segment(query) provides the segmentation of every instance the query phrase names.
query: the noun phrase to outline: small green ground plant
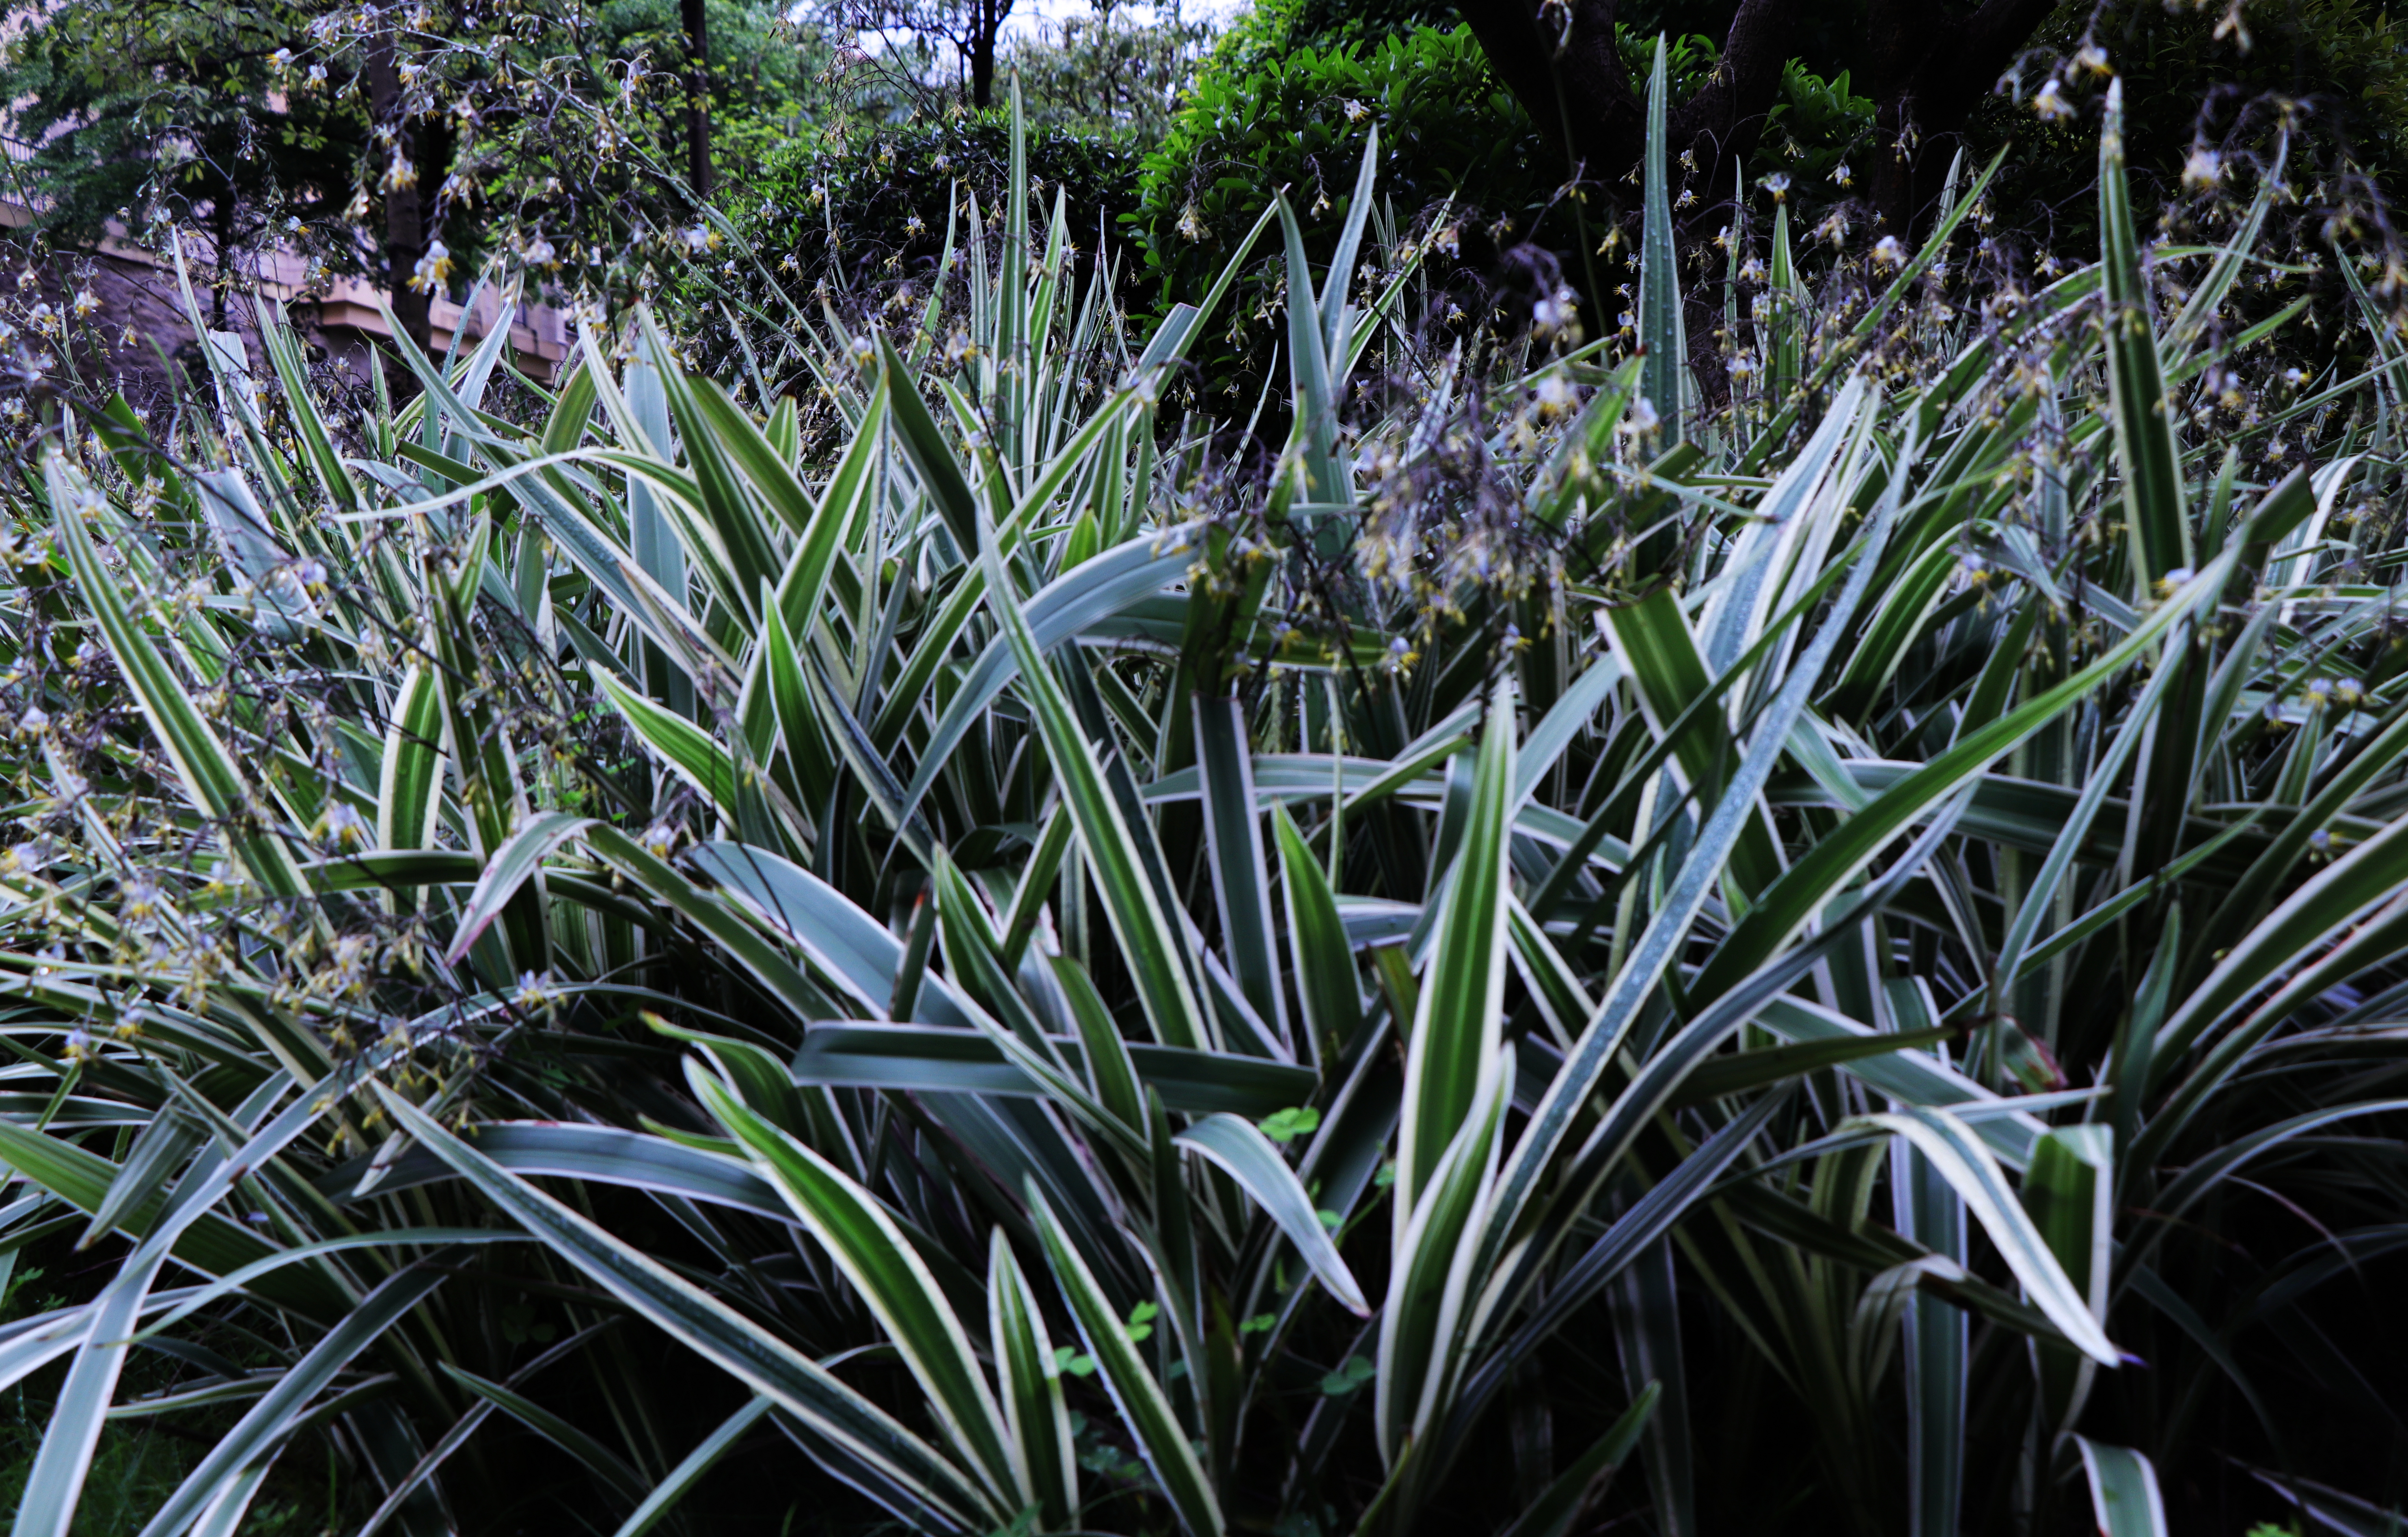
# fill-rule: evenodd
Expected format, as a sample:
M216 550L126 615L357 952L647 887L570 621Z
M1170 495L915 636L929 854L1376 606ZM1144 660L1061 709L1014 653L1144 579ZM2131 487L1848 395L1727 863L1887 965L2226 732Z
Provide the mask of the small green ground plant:
M2194 435L2262 332L2215 331L2252 240L2143 254L2112 93L2100 149L2101 258L2009 305L1937 305L1926 284L1986 185L1975 173L1923 248L1862 259L1842 300L1819 301L1776 230L1763 323L1732 329L1764 381L1719 414L1686 410L1661 133L1650 160L1634 330L1469 366L1415 322L1410 247L1358 286L1378 162L1367 154L1326 263L1275 200L1294 430L1266 480L1232 477L1165 407L1178 364L1217 324L1251 244L1148 334L1124 335L1101 279L1071 283L1069 217L1032 210L1018 132L1001 220L965 219L942 283L884 333L802 314L738 400L640 314L582 328L577 363L524 420L494 410L500 349L408 363L423 393L351 429L321 412L278 325L254 375L212 352L212 397L172 424L108 407L55 414L11 490L4 699L19 800L0 866L1 1244L108 1255L93 1289L0 1325L0 1387L40 1380L50 1405L11 1521L22 1537L66 1533L130 1424L235 1413L138 1530L235 1533L283 1481L334 1459L345 1532L756 1530L712 1501L761 1489L929 1532L1568 1533L1598 1526L2159 1535L2235 1458L2271 1512L2363 1531L2385 1520L2342 1423L2279 1382L2332 1369L2316 1320L2400 1248L2408 816L2395 526L2361 499L2394 482L2396 356Z

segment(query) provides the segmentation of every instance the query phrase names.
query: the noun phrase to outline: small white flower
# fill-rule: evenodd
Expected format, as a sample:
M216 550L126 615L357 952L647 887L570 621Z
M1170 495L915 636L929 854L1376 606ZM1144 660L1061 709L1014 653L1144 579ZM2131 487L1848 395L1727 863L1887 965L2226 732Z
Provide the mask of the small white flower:
M1875 244L1871 252L1871 260L1877 267L1887 269L1896 268L1903 263L1905 256L1903 247L1895 235L1884 235Z
M137 875L127 880L120 887L119 903L119 915L128 921L140 922L155 915L161 895L159 888L147 878Z
M348 848L355 845L365 846L373 840L373 830L361 812L347 803L338 802L331 804L323 818L326 839L338 847Z
M79 320L86 319L100 307L100 300L88 288L78 292L72 303L73 313Z
M2214 188L2220 180L2223 169L2220 153L2202 145L2194 147L2187 155L2181 179L2186 190L2204 191Z
M1829 178L1833 182L1843 188L1850 188L1853 183L1852 168L1842 161Z
M1776 172L1764 177L1759 184L1773 195L1776 202L1784 202L1791 183L1787 173Z
M549 973L528 971L520 975L513 1002L521 1008L531 1012L546 1008L552 1001Z
M2076 116L2076 107L2063 97L2059 82L2052 78L2044 82L2033 99L2033 109L2044 121L2055 121Z
M1661 418L1650 399L1641 396L1632 405L1621 424L1621 432L1638 436L1654 431L1660 425Z
M418 262L408 286L421 292L430 292L441 287L453 270L455 265L447 248L439 239L430 243L425 255Z

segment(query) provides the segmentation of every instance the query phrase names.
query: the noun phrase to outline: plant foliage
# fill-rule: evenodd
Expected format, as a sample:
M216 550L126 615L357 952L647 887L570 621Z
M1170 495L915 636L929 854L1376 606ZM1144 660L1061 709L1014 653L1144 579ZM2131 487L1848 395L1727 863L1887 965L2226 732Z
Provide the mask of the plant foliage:
M1000 221L962 221L944 292L966 345L793 320L811 417L761 376L749 410L638 315L583 330L579 364L530 421L487 410L498 356L406 357L424 392L352 440L316 409L276 325L255 378L214 354L216 401L160 442L122 411L62 418L13 491L5 688L21 818L0 865L7 1247L99 1245L97 1286L0 1329L0 1381L56 1384L14 1531L65 1532L120 1422L240 1406L141 1531L233 1531L280 1471L337 1457L359 1531L486 1530L537 1497L624 1533L686 1519L723 1459L792 1489L826 1476L924 1531L1569 1531L1606 1496L1670 1534L1721 1523L1774 1467L1860 1531L2169 1530L2157 1466L2230 1456L2344 1482L2260 1397L2269 1362L2317 1371L2316 1299L2400 1244L2399 956L2408 893L2394 536L2348 510L2394 453L2390 363L2283 407L2323 427L2313 469L2187 436L2186 408L2232 360L2204 330L2250 253L2244 235L2173 305L2134 235L2114 100L2100 148L2101 258L2010 307L1907 306L1982 187L1856 311L1773 306L1758 335L1777 388L1675 434L1640 383L1680 308L1647 306L1647 354L1605 367L1601 342L1485 378L1420 347L1408 249L1358 304L1378 159L1368 152L1325 263L1275 200L1294 428L1268 483L1230 478L1158 413L1174 369L1222 321L1249 242L1142 339L1122 335L1100 279L1072 284L1068 216L1032 207L1018 133ZM1348 383L1412 359L1421 386L1356 410ZM137 1351L179 1363L163 1386L126 1373Z

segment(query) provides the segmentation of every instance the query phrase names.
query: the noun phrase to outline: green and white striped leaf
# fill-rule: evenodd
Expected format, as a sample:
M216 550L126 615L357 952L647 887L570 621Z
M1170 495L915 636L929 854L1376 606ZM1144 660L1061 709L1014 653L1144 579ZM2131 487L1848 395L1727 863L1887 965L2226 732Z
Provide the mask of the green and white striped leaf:
M1991 1156L1968 1126L1946 1111L1921 1107L1904 1107L1849 1118L1838 1130L1864 1129L1889 1132L1909 1141L1964 1203L1968 1212L1981 1224L2034 1305L2090 1359L2110 1368L2118 1365L2122 1356L2109 1341L2086 1293L2070 1277Z

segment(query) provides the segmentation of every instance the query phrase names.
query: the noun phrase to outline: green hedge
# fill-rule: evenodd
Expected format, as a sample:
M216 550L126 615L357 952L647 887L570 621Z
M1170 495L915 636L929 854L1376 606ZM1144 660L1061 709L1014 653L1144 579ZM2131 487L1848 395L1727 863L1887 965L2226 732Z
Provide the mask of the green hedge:
M1167 141L1146 157L1136 206L1123 221L1140 249L1140 302L1158 306L1205 291L1281 188L1286 189L1308 232L1308 250L1326 261L1341 224L1372 129L1380 131L1379 199L1400 231L1452 197L1449 219L1459 231L1455 265L1485 271L1500 246L1535 238L1571 249L1578 240L1578 218L1555 194L1562 178L1559 155L1492 75L1469 30L1421 26L1376 41L1281 51L1258 29L1235 32L1204 68ZM1276 240L1257 246L1247 276L1222 313L1240 324L1197 358L1211 392L1250 395L1268 371L1277 331L1265 313L1280 275Z
M772 158L760 181L764 193L745 219L749 236L791 286L807 294L824 281L860 291L924 278L941 255L950 201L957 188L976 196L982 218L998 210L1006 195L1010 149L1009 113L997 109L882 127L841 143L823 139L798 144ZM1025 147L1033 188L1047 212L1059 188L1071 213L1074 241L1090 253L1134 206L1142 154L1133 135L1030 127Z

